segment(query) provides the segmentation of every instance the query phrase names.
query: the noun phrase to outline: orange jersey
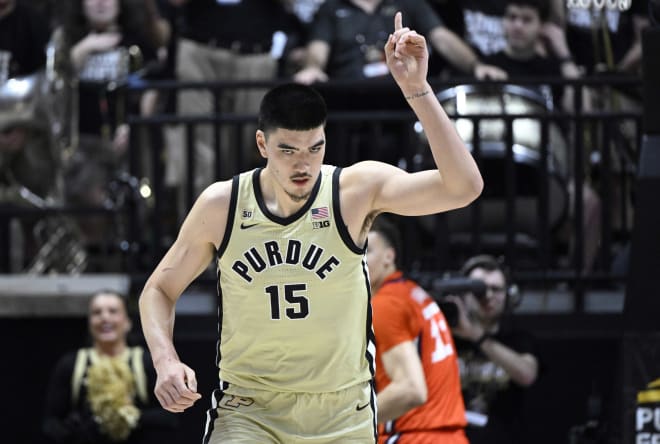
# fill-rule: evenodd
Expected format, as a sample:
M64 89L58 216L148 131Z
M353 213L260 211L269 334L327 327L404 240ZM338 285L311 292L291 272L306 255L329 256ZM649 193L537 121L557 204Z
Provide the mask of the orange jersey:
M395 272L389 276L372 299L373 323L376 341L376 393L380 392L391 382L382 364L381 354L404 341L415 341L426 379L428 394L426 403L408 412L394 421L379 425L379 433L381 441L399 433L422 432L426 433L435 431L459 436L450 442L467 442L462 430L466 425L464 401L461 392L461 385L457 357L451 332L443 314L434 300L420 287L414 282L403 277L401 272Z

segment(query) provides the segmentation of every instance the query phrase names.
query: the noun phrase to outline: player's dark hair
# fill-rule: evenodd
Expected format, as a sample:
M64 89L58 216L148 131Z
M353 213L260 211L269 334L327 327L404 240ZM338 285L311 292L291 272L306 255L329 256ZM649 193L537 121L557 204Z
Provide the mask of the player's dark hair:
M275 87L266 93L261 102L258 121L258 128L265 132L279 128L302 131L316 128L325 124L327 116L327 108L323 97L314 89L308 86L294 83L290 83Z
M513 5L511 6L527 7L536 10L542 22L548 21L550 8L549 5L548 0L510 0L507 2L507 6Z
M381 214L374 222L370 230L370 231L378 233L384 240L387 245L395 251L395 263L397 268L401 267L402 252L401 251L401 236L398 227L389 219L385 216Z

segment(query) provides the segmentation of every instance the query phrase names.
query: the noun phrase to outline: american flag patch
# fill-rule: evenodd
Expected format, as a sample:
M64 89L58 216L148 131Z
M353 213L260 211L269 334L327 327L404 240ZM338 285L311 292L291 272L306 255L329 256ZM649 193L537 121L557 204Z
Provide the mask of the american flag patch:
M311 211L311 218L314 220L320 219L324 219L329 217L329 214L328 207L321 207L317 208L313 208Z

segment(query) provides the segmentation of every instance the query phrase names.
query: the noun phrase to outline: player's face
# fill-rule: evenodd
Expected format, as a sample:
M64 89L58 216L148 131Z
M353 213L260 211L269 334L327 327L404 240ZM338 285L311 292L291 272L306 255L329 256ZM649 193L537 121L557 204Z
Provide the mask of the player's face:
M115 344L124 341L127 334L130 329L130 322L122 301L117 295L108 293L106 294L100 294L94 297L89 306L89 329L95 343Z
M83 0L83 8L85 16L93 26L97 27L102 27L114 23L118 16L119 12L119 0Z
M374 231L368 232L368 245L366 254L369 273L370 282L373 289L378 289L387 276L393 271L391 267L394 265L394 255L393 250L386 242L380 234Z
M473 279L477 279L481 280L485 283L487 288L485 297L479 301L478 308L479 313L482 318L488 320L493 320L499 317L504 311L506 299L506 285L505 278L502 272L498 270L488 271L481 268L476 268L470 273L469 277Z
M265 134L261 131L257 131L257 143L262 157L267 158L267 167L275 180L287 196L296 202L304 201L309 197L320 172L325 152L325 135L323 125L311 130L299 131L283 129L276 129Z
M540 35L542 24L538 13L535 9L525 6L509 5L506 10L503 22L503 26L508 45L514 50L527 52L534 50L535 46Z

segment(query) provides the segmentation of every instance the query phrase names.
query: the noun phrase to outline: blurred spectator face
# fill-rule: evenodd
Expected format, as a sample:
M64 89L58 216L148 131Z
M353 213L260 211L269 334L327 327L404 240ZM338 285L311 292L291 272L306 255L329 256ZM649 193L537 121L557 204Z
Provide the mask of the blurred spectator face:
M25 143L26 137L26 131L22 128L14 127L0 132L0 152L15 152L20 151L23 147Z
M479 300L477 306L477 313L480 318L485 321L493 321L500 317L504 312L506 300L506 282L504 274L499 270L488 271L482 268L476 268L469 273L469 278L481 280L485 283L487 288L485 297Z
M16 0L0 0L0 18L4 17L10 14L13 10L15 6Z
M120 7L119 4L119 0L83 0L83 8L85 16L89 21L93 28L98 29L102 29L110 25L114 24L119 14Z
M526 52L534 50L542 28L542 23L538 11L531 7L511 4L507 6L503 22L505 37L510 48L515 52Z
M118 295L110 293L100 293L91 300L89 307L89 329L92 337L95 343L106 344L117 344L125 341L126 336L130 330L131 324L123 301Z

